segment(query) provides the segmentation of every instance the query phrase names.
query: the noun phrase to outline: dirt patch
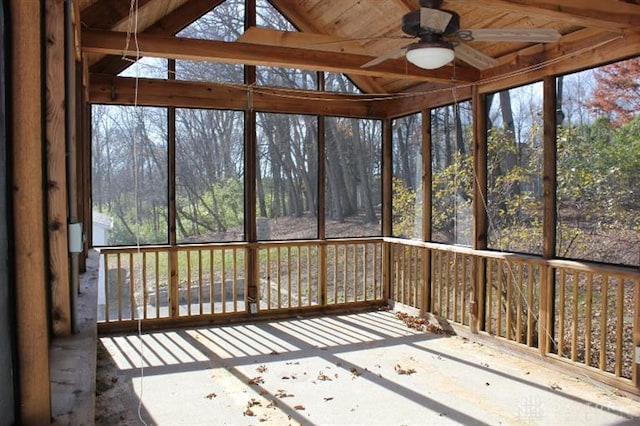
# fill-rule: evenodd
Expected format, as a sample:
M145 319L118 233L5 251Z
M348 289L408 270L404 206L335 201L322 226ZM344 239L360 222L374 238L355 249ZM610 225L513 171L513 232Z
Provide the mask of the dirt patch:
M96 412L95 425L137 425L141 424L137 415L138 399L133 389L131 378L121 372L108 352L98 339L97 346L96 396L95 407Z

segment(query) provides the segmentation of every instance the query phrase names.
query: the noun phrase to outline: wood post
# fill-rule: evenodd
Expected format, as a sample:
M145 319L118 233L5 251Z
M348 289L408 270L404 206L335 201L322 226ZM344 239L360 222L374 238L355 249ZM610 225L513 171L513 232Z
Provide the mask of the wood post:
M46 215L44 200L43 146L44 142L42 88L44 83L42 72L43 56L42 5L40 1L13 0L10 4L11 37L12 41L10 75L12 79L10 86L11 112L11 150L14 242L13 240L15 293L16 299L17 342L20 424L49 424L51 415L48 322L47 318L46 251L45 228L43 219Z
M472 95L473 115L474 119L473 136L474 147L473 152L473 168L474 172L473 199L474 224L473 229L474 249L479 250L486 249L487 244L488 221L486 208L487 192L487 108L485 96L479 93L477 86L473 86ZM470 327L472 332L477 332L485 329L485 295L487 283L485 259L477 257L473 263L472 280L472 291L470 303Z
M556 77L546 77L543 82L543 120L544 124L543 131L543 257L550 260L555 256L556 236L556 158L557 154L556 133L557 124L556 97ZM555 269L544 265L541 270L541 280L539 313L540 323L538 340L540 353L544 356L551 351L552 340L554 336L555 287Z
M422 192L422 233L421 237L423 241L430 241L432 234L432 151L431 128L431 109L426 109L421 112L422 118L422 168L422 178L421 182ZM431 312L431 290L432 286L431 275L431 249L423 249L422 264L422 280L423 286L422 291L421 310L421 314L424 318L427 312Z
M63 0L46 0L46 44L46 140L48 233L49 243L49 280L51 291L52 315L52 326L54 334L63 336L71 334L71 315L69 261L67 229L67 185L66 172L65 91L65 32L64 5Z
M256 213L257 158L256 113L253 106L253 98L252 87L256 82L256 66L245 66L245 83L247 87L247 103L245 111L245 155L244 159L245 173L245 239L251 243L257 242ZM257 245L253 244L247 249L246 271L247 277L246 284L247 288L246 309L251 314L251 303L255 304L257 313L257 304L259 297L259 254ZM256 25L256 0L248 0L245 5L245 29Z
M390 119L386 119L382 121L382 164L383 170L382 174L383 178L382 185L382 235L387 237L392 235L392 123ZM383 299L388 300L391 293L391 252L389 243L383 243L383 263L382 267L383 273Z
M326 116L320 115L317 119L317 135L318 183L317 191L318 195L317 206L317 213L318 223L317 236L319 240L324 241L319 246L318 251L319 255L318 276L318 281L320 288L319 302L322 307L326 306L327 300L327 256L326 233L326 163L325 161L326 155L325 124ZM318 72L318 91L325 92L325 76L324 72Z

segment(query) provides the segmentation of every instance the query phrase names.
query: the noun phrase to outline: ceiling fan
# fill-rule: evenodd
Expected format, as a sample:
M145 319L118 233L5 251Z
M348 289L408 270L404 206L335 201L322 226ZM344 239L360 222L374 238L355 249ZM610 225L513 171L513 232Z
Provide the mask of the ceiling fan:
M460 16L454 11L441 8L443 0L419 0L420 10L406 13L402 19L402 31L412 37L416 37L420 40L399 48L389 51L362 66L363 68L372 66L392 58L397 58L405 54L408 61L421 68L430 69L435 69L445 65L457 58L480 70L491 68L497 65L499 61L464 43L468 41L490 41L544 43L556 41L561 37L557 30L549 28L532 28L494 29L489 28L471 29L460 29Z

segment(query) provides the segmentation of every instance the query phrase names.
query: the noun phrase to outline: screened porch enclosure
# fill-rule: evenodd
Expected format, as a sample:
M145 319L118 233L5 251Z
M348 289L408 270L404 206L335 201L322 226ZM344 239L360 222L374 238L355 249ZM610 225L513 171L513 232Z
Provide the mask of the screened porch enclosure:
M640 161L632 136L637 118L619 123L582 107L594 97L595 90L572 99L574 86L595 83L606 68L559 76L495 92L474 92L470 98L439 104L403 116L347 117L319 114L262 111L94 104L93 109L93 210L114 215L108 243L100 247L99 330L105 333L137 329L138 323L152 329L232 321L244 321L391 307L421 317L436 316L463 332L468 331L544 357L636 394L638 387L637 348L639 288L636 193L617 186L626 179L633 189L631 172ZM108 122L124 123L116 139Z

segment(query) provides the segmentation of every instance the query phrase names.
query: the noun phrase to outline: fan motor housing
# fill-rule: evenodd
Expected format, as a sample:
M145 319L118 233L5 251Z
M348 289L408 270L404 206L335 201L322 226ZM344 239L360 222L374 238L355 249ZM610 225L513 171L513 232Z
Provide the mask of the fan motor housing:
M433 31L421 27L420 10L406 13L402 19L402 31L411 36L419 37L426 33L433 33ZM451 35L458 31L460 27L460 17L456 12L448 10L440 9L444 12L446 12L452 15L452 17L442 35Z

